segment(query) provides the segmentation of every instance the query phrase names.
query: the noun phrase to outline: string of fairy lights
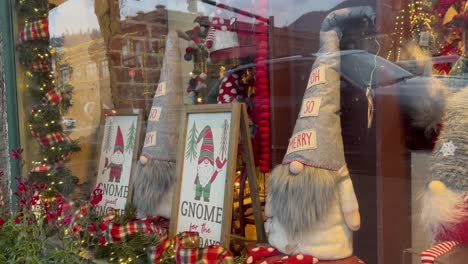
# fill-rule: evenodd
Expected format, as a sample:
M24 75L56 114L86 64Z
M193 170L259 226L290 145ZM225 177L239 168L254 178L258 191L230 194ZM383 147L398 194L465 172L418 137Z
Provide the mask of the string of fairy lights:
M431 41L432 49L431 48L433 54L440 54L443 50L446 44L442 32L437 32L435 29L443 27L442 23L438 20L443 19L443 14L436 14L434 10L428 11L422 6L427 5L427 1L417 0L409 3L399 11L395 18L395 21L393 29L397 37L391 41L391 48L387 54L387 60L393 59L396 61L400 61L402 57L402 50L405 50L407 42L410 41L417 42L423 33L428 34L428 41ZM453 50L460 56L463 52L459 49L458 49ZM405 36L409 33L410 37Z

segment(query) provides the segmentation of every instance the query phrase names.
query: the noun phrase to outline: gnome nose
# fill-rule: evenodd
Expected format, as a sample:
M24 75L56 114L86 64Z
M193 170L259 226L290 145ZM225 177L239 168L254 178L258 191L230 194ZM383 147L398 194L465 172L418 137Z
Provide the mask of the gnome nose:
M429 186L429 190L430 190L435 194L441 194L447 191L447 188L443 182L436 180L434 180L430 182L428 188Z
M294 161L290 163L289 168L290 172L294 175L296 175L302 172L304 168L304 165L298 161Z

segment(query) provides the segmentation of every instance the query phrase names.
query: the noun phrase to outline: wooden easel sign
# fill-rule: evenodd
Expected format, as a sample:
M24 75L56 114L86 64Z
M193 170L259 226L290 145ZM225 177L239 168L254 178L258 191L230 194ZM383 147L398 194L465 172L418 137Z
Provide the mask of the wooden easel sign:
M243 104L236 103L232 104L187 106L182 114L176 174L177 176L171 222L170 235L173 236L181 232L187 231L198 232L200 237L200 247L205 247L211 245L218 245L229 246L232 215L234 180L238 143L240 133L247 150L246 160L247 166L251 166L249 176L252 198L258 237L264 240L265 235L257 187L249 133L247 113Z
M103 116L101 117L100 142L99 147L100 151L100 155L96 182L95 186L100 186L103 191L103 198L96 208L99 215L105 215L111 209L117 210L120 214L124 213L127 202L131 200L131 178L136 163L141 133L141 121L142 117L140 108L131 110L103 110Z

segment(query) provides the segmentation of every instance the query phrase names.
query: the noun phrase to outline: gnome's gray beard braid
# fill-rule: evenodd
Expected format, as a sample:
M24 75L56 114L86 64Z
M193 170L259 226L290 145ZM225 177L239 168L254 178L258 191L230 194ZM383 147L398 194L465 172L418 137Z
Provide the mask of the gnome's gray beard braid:
M338 178L337 173L333 171L306 166L300 174L294 175L289 172L289 164L285 165L279 165L273 170L271 175L268 180L269 203L271 204L272 213L276 216L281 224L286 228L286 232L292 237L296 236L300 232L306 230L313 230L316 223L326 217L331 204L335 203L338 197L337 186L337 182Z
M156 213L161 204L161 197L167 192L172 192L175 180L176 162L153 160L155 159L149 159L146 165L142 165L139 161L134 175L136 175L133 184L133 201L136 206L139 213L143 213L148 216L155 216Z

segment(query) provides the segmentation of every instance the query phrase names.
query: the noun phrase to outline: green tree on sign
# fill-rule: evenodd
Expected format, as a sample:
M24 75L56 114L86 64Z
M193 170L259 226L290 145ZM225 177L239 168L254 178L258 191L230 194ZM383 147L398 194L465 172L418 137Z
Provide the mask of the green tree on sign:
M135 143L135 139L136 131L135 122L132 122L132 124L127 134L127 143L125 149L126 152L130 153L133 151Z
M106 126L105 128L104 143L104 147L103 147L106 153L109 153L112 149L113 143L112 145L113 133L114 135L113 128L113 123L112 118L109 118L109 122Z
M226 154L227 148L227 144L229 125L227 120L225 120L223 124L223 132L221 140L220 154L223 161Z
M195 159L196 159L197 155L198 155L197 148L197 144L198 132L196 127L195 122L194 122L192 127L189 132L187 147L187 151L186 152L185 157L191 161Z

